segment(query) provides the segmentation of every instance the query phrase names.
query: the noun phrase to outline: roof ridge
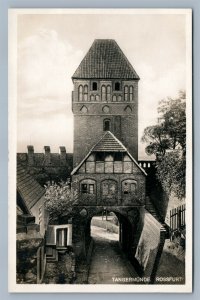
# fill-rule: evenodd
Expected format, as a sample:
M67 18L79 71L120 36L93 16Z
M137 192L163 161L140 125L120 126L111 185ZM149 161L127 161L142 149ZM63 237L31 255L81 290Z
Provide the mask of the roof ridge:
M139 80L139 77L128 59L119 46L115 39L95 39L75 71L71 79L78 78L105 78L126 79Z

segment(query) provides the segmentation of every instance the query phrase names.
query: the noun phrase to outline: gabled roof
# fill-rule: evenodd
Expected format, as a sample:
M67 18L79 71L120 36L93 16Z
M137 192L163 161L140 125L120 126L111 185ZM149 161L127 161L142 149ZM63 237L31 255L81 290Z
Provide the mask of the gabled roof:
M22 198L26 205L28 209L31 209L41 198L44 194L45 193L45 189L29 174L24 170L22 166L18 163L17 166L17 191L18 191L21 198Z
M96 39L83 59L72 77L74 79L93 79L91 78L100 79L134 79L139 80L139 77L126 57L118 45L115 40L109 39Z
M124 146L110 131L106 131L106 132L96 145L93 147L92 151L96 151L101 152L101 151L106 152L111 152L109 151L116 152L126 152L127 150Z
M72 175L74 175L82 165L92 152L126 152L132 160L142 172L144 175L148 175L147 174L144 170L137 162L128 151L126 147L114 136L114 134L109 131L106 131L104 135L101 138L91 149L85 157L80 163L77 167L74 168L71 174Z

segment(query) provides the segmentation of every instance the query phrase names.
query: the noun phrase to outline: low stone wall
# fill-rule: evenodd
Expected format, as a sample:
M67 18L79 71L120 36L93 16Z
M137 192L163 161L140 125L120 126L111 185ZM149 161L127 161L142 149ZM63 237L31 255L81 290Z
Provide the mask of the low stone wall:
M17 283L34 284L38 283L38 249L43 246L43 239L41 238L36 238L38 237L33 238L25 237L25 234L24 237L18 240L17 241L17 279L16 277ZM42 260L42 264L44 263Z
M58 261L52 262L47 262L46 267L45 275L44 278L43 283L48 284L67 284L72 283L75 279L75 256L73 252L69 252L65 251L64 253L59 252L58 255Z

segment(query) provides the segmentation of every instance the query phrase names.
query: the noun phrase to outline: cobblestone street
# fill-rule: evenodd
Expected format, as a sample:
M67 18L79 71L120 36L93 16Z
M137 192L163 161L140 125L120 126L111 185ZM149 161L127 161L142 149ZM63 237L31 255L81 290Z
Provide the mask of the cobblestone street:
M114 233L108 233L105 229L93 226L92 227L92 236L94 240L94 246L89 273L88 282L90 284L106 284L119 283L113 281L113 278L119 278L138 277L137 273L133 269L128 261L123 254L119 246L118 239L118 235Z

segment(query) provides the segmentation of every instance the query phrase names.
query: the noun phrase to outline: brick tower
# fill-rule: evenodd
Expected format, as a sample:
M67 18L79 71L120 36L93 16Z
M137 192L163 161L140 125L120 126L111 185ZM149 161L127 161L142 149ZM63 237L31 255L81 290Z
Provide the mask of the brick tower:
M104 39L95 40L72 77L74 85L74 89L72 93L72 108L74 116L74 168L78 165L89 151L107 131L111 131L123 144L134 158L138 160L138 85L139 77L126 57L118 45L115 40Z

